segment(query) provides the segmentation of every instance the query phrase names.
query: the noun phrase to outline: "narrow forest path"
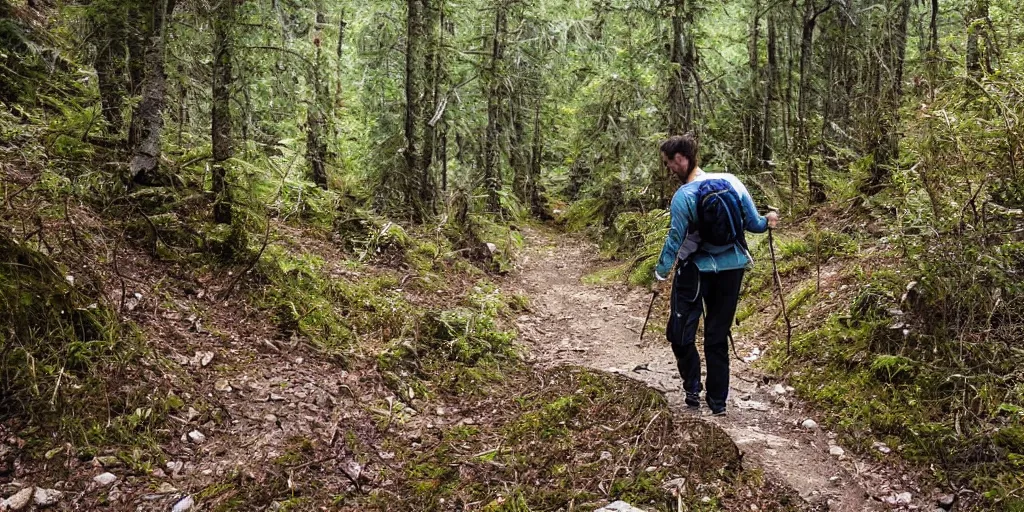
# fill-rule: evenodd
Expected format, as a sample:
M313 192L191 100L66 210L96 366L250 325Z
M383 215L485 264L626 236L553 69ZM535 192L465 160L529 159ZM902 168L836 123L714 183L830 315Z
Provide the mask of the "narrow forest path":
M704 404L698 413L684 406L672 352L660 328L652 332L649 325L660 324L664 315L653 314L642 344L638 337L650 299L648 291L623 285L587 285L580 278L604 265L598 259L598 249L594 244L542 228L526 230L527 248L519 281L522 291L532 297L530 313L518 317L518 325L535 361L542 365L574 364L627 375L663 392L678 415L698 415L727 431L748 461L781 478L809 502L827 510L854 511L893 509L929 509L930 499L912 484L914 480L878 461L862 459L845 450L840 455L833 436L822 428L804 429L801 424L811 416L785 386L770 382L754 368L733 357L728 414L723 417L710 417ZM741 356L749 355L755 346L741 337L736 339L736 348Z

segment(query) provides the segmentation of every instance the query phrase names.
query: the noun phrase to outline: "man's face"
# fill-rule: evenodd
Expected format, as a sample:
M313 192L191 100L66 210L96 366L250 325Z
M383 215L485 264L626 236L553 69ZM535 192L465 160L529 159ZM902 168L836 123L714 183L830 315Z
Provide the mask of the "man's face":
M686 180L689 174L689 159L680 153L676 153L672 159L669 159L663 151L661 157L664 164L667 168L681 180Z

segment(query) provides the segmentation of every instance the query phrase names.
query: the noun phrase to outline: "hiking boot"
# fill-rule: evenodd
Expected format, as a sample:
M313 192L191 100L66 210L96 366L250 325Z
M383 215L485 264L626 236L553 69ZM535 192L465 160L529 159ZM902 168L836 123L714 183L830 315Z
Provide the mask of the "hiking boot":
M722 408L712 409L711 414L714 416L724 416L726 415L726 411L725 407L720 407Z
M699 393L685 392L685 403L688 407L693 408L699 408L700 404Z

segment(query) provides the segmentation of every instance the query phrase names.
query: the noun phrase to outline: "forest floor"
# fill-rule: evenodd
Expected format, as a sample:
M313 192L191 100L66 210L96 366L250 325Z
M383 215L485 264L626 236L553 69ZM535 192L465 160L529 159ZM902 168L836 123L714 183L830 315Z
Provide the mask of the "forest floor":
M588 240L536 228L527 233L528 250L523 260L523 272L518 278L525 294L531 297L532 312L517 318L521 336L532 349L532 355L541 366L580 365L628 376L664 393L675 414L697 416L724 429L740 449L745 459L795 489L806 501L838 511L893 510L935 510L937 489L921 489L919 474L901 464L895 456L865 458L837 445L837 437L823 425L805 429L804 422L815 417L815 411L792 394L794 389L761 372L753 361L770 349L765 341L737 335L731 363L731 387L727 416L710 416L704 403L698 411L685 407L680 389L680 380L670 346L664 338L668 285L660 295L641 343L640 333L651 296L646 290L621 284L584 284L584 276L613 264L600 258L598 248ZM702 339L698 336L698 348L702 350Z

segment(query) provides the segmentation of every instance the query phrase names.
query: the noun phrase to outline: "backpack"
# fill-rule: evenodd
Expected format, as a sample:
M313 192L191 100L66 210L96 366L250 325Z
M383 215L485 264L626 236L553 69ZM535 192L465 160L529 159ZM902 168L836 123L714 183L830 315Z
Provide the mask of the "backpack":
M721 253L736 244L740 245L743 249L747 248L744 231L743 215L740 197L729 181L722 179L710 179L700 182L698 187L696 207L697 217L697 230L703 243L703 249L713 254Z

